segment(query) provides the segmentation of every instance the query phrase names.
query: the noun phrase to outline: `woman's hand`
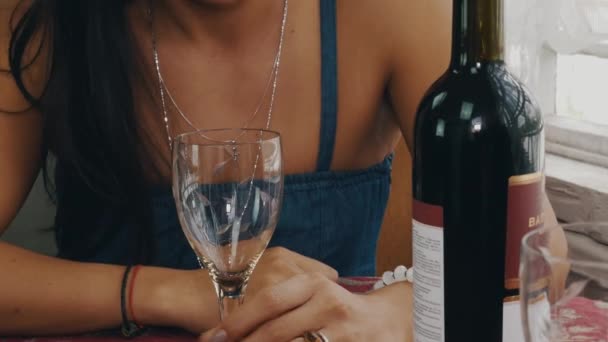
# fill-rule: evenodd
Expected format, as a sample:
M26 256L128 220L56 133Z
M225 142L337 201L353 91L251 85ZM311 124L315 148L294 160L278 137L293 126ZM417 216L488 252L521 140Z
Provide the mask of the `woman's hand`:
M262 341L286 342L291 341L303 341L300 336L309 331L321 331L331 342L350 341L411 341L412 290L409 284L399 283L366 295L353 294L321 274L300 274L286 281L264 289L229 316L227 320L203 335L200 340L206 342L245 341L249 342Z
M134 308L137 318L145 325L177 326L198 334L218 324L219 320L219 311L217 298L210 278L206 270L180 271L147 267L142 269L137 279L134 291ZM251 277L246 293L246 298L253 298L260 289L269 288L299 274L319 274L329 282L335 282L338 276L336 271L330 267L322 263L282 248L271 248L265 251Z
M317 273L321 275L329 281L336 282L338 278L338 274L336 270L318 261L296 253L281 247L274 247L266 250L263 255L251 276L246 292L246 298L251 298L262 289L267 288L287 280L299 274L312 274Z

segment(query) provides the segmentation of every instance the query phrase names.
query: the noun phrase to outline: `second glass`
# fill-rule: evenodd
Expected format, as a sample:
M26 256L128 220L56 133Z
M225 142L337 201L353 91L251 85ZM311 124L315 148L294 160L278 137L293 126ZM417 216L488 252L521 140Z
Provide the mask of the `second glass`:
M522 320L527 342L608 341L608 223L580 223L563 226L567 239L567 256L560 253L559 238L562 232L559 226L547 227L530 232L523 239L522 253L520 269L521 287Z

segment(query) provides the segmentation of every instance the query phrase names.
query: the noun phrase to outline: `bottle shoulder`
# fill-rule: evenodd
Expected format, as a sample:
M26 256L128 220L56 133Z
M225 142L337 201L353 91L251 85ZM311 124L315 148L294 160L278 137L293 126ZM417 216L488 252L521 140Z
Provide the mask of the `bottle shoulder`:
M417 121L436 120L441 119L446 122L453 122L464 123L474 120L482 120L489 124L499 124L512 129L516 129L525 135L538 133L544 127L541 112L536 100L529 90L514 75L509 72L504 63L489 63L480 67L452 69L448 71L434 83L424 96L417 113Z

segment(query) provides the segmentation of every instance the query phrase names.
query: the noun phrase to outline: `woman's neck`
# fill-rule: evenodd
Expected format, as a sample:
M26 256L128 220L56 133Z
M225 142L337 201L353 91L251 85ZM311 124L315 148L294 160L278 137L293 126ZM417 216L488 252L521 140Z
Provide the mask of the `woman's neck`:
M273 32L279 26L283 7L283 1L271 0L152 0L155 18L161 30L176 28L188 38L194 41L213 41L221 45L236 47L244 42L258 41Z

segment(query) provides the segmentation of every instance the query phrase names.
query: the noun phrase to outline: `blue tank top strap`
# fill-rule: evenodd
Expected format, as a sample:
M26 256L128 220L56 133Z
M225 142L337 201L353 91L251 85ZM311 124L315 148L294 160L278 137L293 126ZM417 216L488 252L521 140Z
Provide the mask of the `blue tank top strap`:
M320 4L321 46L321 114L320 139L317 166L317 171L326 171L330 170L334 151L337 125L338 97L337 42L336 13L336 0L319 0Z
M284 196L280 218L270 246L282 246L305 256L319 260L335 268L343 276L371 276L375 274L376 254L376 245L390 190L391 158L390 154L383 162L366 169L346 171L330 171L336 139L338 80L336 41L336 0L318 0L320 5L322 62L321 77L322 84L321 133L317 172L285 176ZM131 244L132 234L137 234L137 221L127 206L113 205L106 198L91 190L86 182L79 177L77 171L67 163L59 161L56 174L57 208L55 227L59 256L74 260L113 264L125 264L142 261L133 259ZM152 209L150 217L153 223L149 225L151 237L156 248L152 260L146 264L165 267L189 269L198 268L198 262L180 226L178 214L170 187L149 187Z

